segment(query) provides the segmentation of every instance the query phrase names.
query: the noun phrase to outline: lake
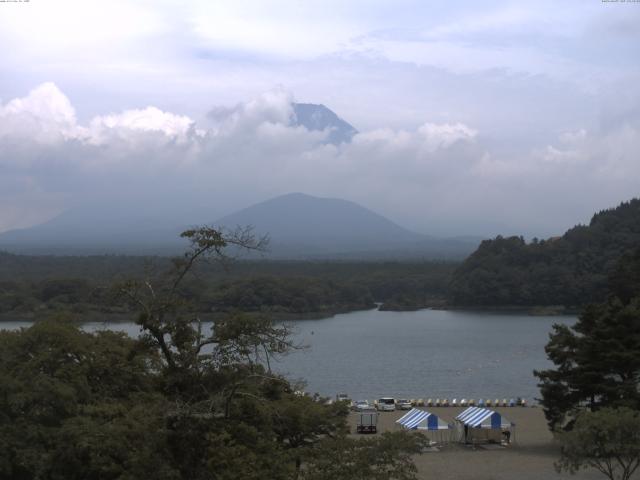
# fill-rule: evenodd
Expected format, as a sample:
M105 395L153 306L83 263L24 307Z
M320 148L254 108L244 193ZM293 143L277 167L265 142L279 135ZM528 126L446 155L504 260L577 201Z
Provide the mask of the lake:
M550 366L544 351L553 323L574 324L577 318L569 316L531 316L523 314L427 310L412 312L385 312L370 310L337 315L331 318L290 322L295 332L295 340L308 346L283 358L271 366L291 379L306 379L308 392L334 397L337 392L345 392L355 399L373 399L382 396L417 398L493 398L507 398L524 397L531 403L539 394L532 371ZM135 336L140 331L134 323L89 323L83 327L90 331L106 328L123 331ZM28 326L30 322L2 322L0 328L16 328Z

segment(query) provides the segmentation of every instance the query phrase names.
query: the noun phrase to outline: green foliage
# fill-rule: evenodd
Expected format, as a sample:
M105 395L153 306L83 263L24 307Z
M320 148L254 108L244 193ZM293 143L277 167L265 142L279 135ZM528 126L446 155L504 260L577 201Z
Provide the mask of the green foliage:
M563 470L575 473L582 469L591 468L598 470L611 480L629 480L640 464L640 411L627 408L605 408L595 412L583 412L578 415L572 430L558 435L562 450L561 459L555 464L559 472Z
M589 226L576 226L560 237L526 243L522 237L498 238L482 242L478 249L456 270L451 283L450 298L455 305L481 306L509 305L514 306L551 305L581 306L591 302L604 300L607 294L607 278L621 257L640 245L640 199L634 199L613 209L600 212L593 216Z
M79 331L74 325L58 320L38 322L28 329L17 332L0 332L0 478L28 479L35 478L136 478L135 473L155 472L162 450L154 448L158 445L156 433L161 430L166 402L155 392L157 383L153 368L158 356L122 334L111 332L100 332L92 335ZM159 475L155 478L172 478Z
M345 431L346 408L342 405L328 405L293 394L288 383L264 369L254 351L258 345L271 353L289 348L279 340L278 329L265 319L237 316L221 324L214 334L215 349L195 362L178 362L171 368L162 356L160 349L147 339L133 340L122 334L108 331L88 334L62 319L38 322L30 328L14 332L0 332L0 478L23 479L49 478L56 479L202 479L291 478L308 449L327 435L336 435Z
M624 258L611 276L617 279L612 285L612 294L604 303L587 306L574 327L555 325L546 349L549 359L555 364L555 368L534 373L539 377L542 402L549 425L553 430L572 425L571 421L579 411L587 408L593 411L606 406L640 408L640 297L631 297L625 292L637 292L640 286L637 282L640 262L634 263ZM628 281L620 283L624 277ZM637 258L637 252L632 257Z
M404 310L444 304L450 275L456 264L437 262L307 262L237 261L231 270L220 268L220 263L196 262L197 276L189 276L180 283L180 296L189 310L203 314L216 314L241 311L283 318L329 315L341 312L372 308L375 302L385 303L383 309ZM0 252L0 313L10 318L39 315L65 310L102 320L106 313L128 318L133 307L118 299L110 287L112 283L145 276L155 277L177 266L175 262L184 263L185 257L172 261L166 258L111 256L65 257L12 255ZM212 238L200 238L203 245L223 247L212 233ZM190 234L202 233L194 229Z
M640 297L640 247L634 251L626 254L621 258L616 267L609 276L609 284L611 292L616 296L624 303L629 303L633 297Z
M215 294L211 295L210 300L204 302L210 311L227 311L235 309L252 312L263 312L276 313L280 312L293 313L320 312L333 310L338 311L345 311L371 308L375 305L368 288L356 284L302 277L279 278L275 277L255 277L244 280L239 280L219 285Z
M423 435L418 433L396 432L386 432L380 436L370 439L354 439L346 437L325 440L315 447L312 454L304 466L302 478L306 480L412 480L416 478L417 470L412 460L412 456L420 453L428 444L428 439Z
M142 335L135 340L115 332L84 333L68 318L58 317L16 332L0 332L0 479L32 480L39 479L137 479L141 478L205 480L290 479L313 471L322 460L320 452L332 453L348 443L358 463L366 459L374 478L411 478L415 468L409 458L419 445L398 436L396 441L388 437L371 443L345 441L347 408L343 403L327 405L322 400L296 395L287 380L271 372L270 359L293 349L288 330L262 315L234 314L216 319L210 331L203 331L199 317L190 307L187 283L196 265L209 257L216 261L227 261L224 248L229 245L249 249L261 247L246 230L230 234L204 227L184 232L192 247L163 274L155 274L120 284L117 289L137 311ZM85 283L61 281L46 285L47 298L69 296L74 287ZM344 458L345 468L355 460Z

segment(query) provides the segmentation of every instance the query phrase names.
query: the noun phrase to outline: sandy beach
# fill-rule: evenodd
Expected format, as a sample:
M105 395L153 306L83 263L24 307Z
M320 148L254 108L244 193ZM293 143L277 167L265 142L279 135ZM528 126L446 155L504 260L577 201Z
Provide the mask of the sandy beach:
M419 470L419 478L423 479L486 480L588 479L605 479L602 474L594 470L585 470L573 476L567 473L559 474L554 469L554 462L559 456L559 450L548 430L542 409L535 407L494 408L516 425L515 441L509 446L473 447L454 443L442 446L435 451L418 455L415 460ZM378 432L398 430L400 427L394 422L407 411L381 412L379 416ZM426 409L452 424L455 416L464 409L458 408L433 407ZM357 414L351 413L350 418L351 430L355 432ZM633 478L640 478L638 473Z

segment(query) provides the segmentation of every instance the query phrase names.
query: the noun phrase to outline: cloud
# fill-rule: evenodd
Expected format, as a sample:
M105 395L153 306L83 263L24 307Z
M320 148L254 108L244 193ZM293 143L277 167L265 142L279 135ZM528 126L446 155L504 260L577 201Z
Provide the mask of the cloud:
M293 114L292 104L294 100L292 95L284 89L273 89L249 101L239 103L233 107L215 107L210 111L208 116L216 125L215 131L220 134L227 134L243 130L253 130L262 124L267 123L289 125Z
M381 128L359 132L350 143L338 146L322 144L323 133L290 126L292 94L283 89L271 90L251 100L228 107L213 108L205 126L187 116L149 107L96 116L80 123L68 98L54 84L44 84L0 107L0 170L14 187L1 198L8 204L24 207L0 209L0 230L24 225L69 208L90 205L97 211L164 216L187 222L185 213L206 212L198 221L212 221L223 214L279 194L296 191L355 200L417 230L435 234L481 233L486 234L531 232L539 236L558 232L595 211L637 194L636 178L640 177L640 167L633 152L640 151L640 124L628 121L617 128L597 130L582 128L560 132L555 140L513 155L494 147L479 128L461 121L441 122L426 121L414 129Z
M5 105L0 107L0 136L5 137L31 138L38 142L49 143L72 138L78 135L75 111L67 97L52 82L41 84L30 92L26 97L13 99Z
M431 123L426 123L418 129L418 133L423 134L428 150L432 152L442 148L447 148L457 142L462 141L469 141L476 137L478 132L461 123L440 125Z
M178 142L187 142L190 136L203 134L203 132L196 130L194 121L186 116L172 114L151 106L141 109L127 110L121 113L95 117L91 122L87 132L87 139L90 143L99 144L106 144L113 135L124 136L133 132L160 133L169 140L174 140Z
M250 200L260 200L267 196L302 188L312 191L340 196L349 188L349 178L360 176L366 182L357 188L363 196L368 184L374 184L378 188L391 177L415 179L445 160L442 153L460 143L473 143L477 132L463 124L426 124L414 131L377 130L356 135L352 143L337 147L320 142L326 133L291 126L293 96L282 89L267 92L254 99L226 109L214 109L211 117L215 120L212 128L200 129L189 117L174 114L150 107L94 117L85 125L79 124L69 100L55 85L46 84L35 89L24 98L12 100L2 108L4 130L0 143L0 150L5 152L0 168L33 178L45 192L70 192L74 204L87 202L86 196L107 195L115 189L134 190L152 203L180 194L176 202L232 201L239 206ZM26 116L32 121L27 126L22 119ZM29 131L48 134L29 136Z
M358 201L406 225L430 233L555 233L600 209L638 194L640 111L640 70L637 59L639 9L629 3L489 0L478 2L291 0L220 2L62 0L3 5L0 21L0 42L11 47L0 50L0 201L3 205L0 229L37 221L62 209L91 204L107 208L118 196L120 210L175 211L176 218L200 210L207 221L272 195L299 190ZM324 103L361 131L343 146L322 145L323 133L290 126L292 90L300 102ZM24 88L51 79L28 93Z

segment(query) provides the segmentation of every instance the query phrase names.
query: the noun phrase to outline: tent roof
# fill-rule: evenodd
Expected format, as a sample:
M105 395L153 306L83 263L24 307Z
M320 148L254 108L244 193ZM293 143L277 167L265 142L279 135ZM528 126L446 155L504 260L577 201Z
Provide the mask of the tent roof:
M429 412L413 408L407 413L395 422L408 429L422 429L431 430L448 429L449 425L442 421L435 415Z
M475 428L484 426L494 428L502 428L511 426L511 423L506 420L497 412L488 409L477 407L469 407L457 416L456 420L470 427Z

